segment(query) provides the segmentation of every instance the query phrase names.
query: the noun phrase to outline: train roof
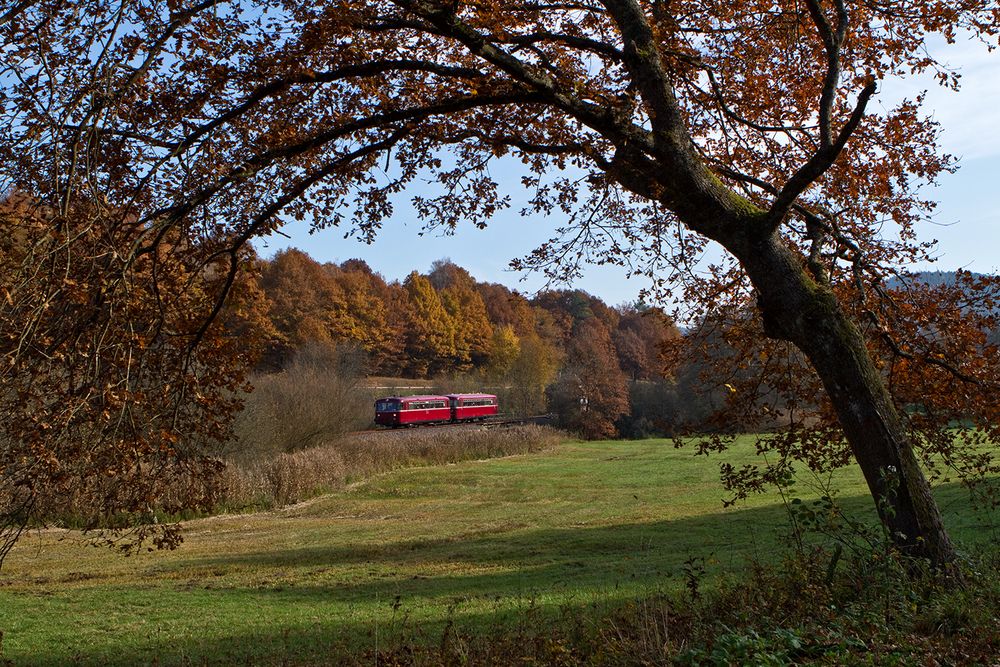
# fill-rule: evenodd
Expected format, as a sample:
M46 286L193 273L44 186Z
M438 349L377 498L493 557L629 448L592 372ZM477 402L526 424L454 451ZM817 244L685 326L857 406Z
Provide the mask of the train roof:
M387 400L411 401L415 400L417 401L438 400L446 400L450 397L443 395L409 395L405 396L389 396L376 399L380 401Z
M419 395L393 396L379 397L377 401L393 400L402 401L421 401L438 400L461 399L497 399L496 395L483 393L463 393L459 394L435 395Z

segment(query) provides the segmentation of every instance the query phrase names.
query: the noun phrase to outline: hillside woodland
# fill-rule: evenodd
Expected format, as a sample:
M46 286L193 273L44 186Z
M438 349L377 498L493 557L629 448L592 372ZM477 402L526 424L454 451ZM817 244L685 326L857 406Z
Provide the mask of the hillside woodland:
M500 284L481 282L450 260L436 261L425 275L413 270L402 282L387 281L361 260L352 259L339 264L318 262L301 250L287 249L268 260L258 259L243 288L259 294L254 314L235 313L226 320L246 339L256 341L261 351L251 382L255 388L241 422L245 441L261 431L253 412L270 412L265 421L283 418L311 401L324 416L304 420L328 424L287 439L281 449L292 450L313 444L330 430L362 428L369 419L371 393L414 393L403 379L430 381L418 383L442 391L488 390L499 395L504 412L514 415L553 413L560 426L590 438L669 433L699 415L678 413L678 384L662 357L664 344L680 339L679 329L662 310L640 303L612 306L581 290L544 291L531 299ZM696 375L689 370L684 377L691 383Z
M434 391L489 391L500 396L504 413L519 416L551 414L558 426L586 438L624 437L773 430L795 418L781 407L787 397L780 391L756 387L768 359L748 357L740 348L738 331L705 319L690 327L686 336L663 310L640 302L613 306L579 289L546 290L530 298L501 284L480 282L466 270L448 259L436 261L427 273L411 272L402 282L387 281L360 259L322 264L299 249L286 249L267 259L256 258L240 289L255 296L253 312L238 306L229 313L226 325L259 349L244 412L238 420L235 447L289 452L312 446L338 434L367 427L374 394ZM934 285L955 283L954 272L917 273L915 284ZM799 385L784 388L806 406L817 389ZM804 364L802 355L790 355L782 363L792 367ZM275 438L272 424L281 424L282 436Z

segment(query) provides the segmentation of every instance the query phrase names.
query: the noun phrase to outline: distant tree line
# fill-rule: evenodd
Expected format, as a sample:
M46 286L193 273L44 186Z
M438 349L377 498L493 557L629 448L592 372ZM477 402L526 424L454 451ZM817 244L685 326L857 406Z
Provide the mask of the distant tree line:
M250 321L264 349L257 367L258 374L278 372L290 366L301 350L318 345L353 348L364 353L366 373L371 376L448 379L455 388L479 386L501 394L507 410L518 415L554 411L561 425L588 437L639 436L671 432L680 416L675 379L667 376L661 354L662 345L681 336L677 327L662 310L639 303L614 307L581 290L545 291L531 299L500 284L476 281L467 270L446 259L434 263L426 275L413 270L402 282L387 281L361 260L321 264L299 249L280 250L271 260L258 260L255 284L242 287L260 292L256 316L240 315L241 327Z
M776 387L761 393L758 378L776 359L740 350L750 340L738 335L739 328L716 327L710 319L694 324L685 337L663 310L640 303L612 306L581 290L548 290L530 298L502 285L477 281L467 270L446 259L435 262L426 275L413 270L402 282L387 281L360 259L321 264L299 249L288 249L256 262L256 271L238 287L252 293L253 312L242 311L232 321L249 328L263 351L256 367L258 387L271 387L276 373L284 372L283 383L297 384L291 375L306 359L340 359L349 352L351 373L392 378L434 379L442 388L459 391L486 389L500 395L506 412L523 415L552 412L561 426L588 438L643 437L695 431L719 433L779 429L790 417L783 405L820 395L816 386ZM921 282L936 283L954 280L953 273L920 274ZM792 351L782 363L799 369L806 362ZM345 429L358 421L337 418ZM339 351L330 355L319 352L324 346ZM813 377L791 372L788 377Z

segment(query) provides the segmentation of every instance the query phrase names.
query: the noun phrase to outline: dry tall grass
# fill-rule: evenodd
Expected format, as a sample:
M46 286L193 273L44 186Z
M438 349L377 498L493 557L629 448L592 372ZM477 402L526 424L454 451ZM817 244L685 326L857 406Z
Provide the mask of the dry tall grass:
M234 462L227 467L225 504L230 507L273 507L292 503L342 488L349 482L401 467L439 464L528 453L548 448L561 440L561 433L546 427L526 425L506 428L459 427L372 432L345 436L328 444L290 453L282 453L270 458L251 463Z

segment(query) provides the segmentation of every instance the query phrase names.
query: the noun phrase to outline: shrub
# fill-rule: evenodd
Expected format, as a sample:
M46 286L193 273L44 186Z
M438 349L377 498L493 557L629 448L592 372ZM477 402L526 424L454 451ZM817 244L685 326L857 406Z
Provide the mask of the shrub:
M246 397L245 406L235 422L235 445L227 452L228 458L247 462L312 448L366 425L370 420L369 392L361 388L361 376L364 355L354 348L312 344L297 351L288 366L278 373L256 375L250 380L256 389Z

